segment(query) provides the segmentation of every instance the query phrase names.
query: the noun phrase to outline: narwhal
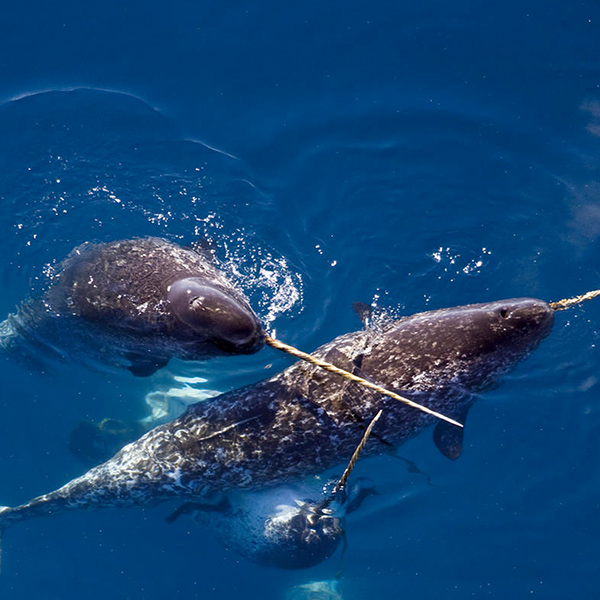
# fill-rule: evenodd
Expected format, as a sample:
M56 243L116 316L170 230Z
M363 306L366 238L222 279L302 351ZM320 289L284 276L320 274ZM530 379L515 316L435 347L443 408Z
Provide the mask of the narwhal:
M186 360L199 360L218 355L249 354L258 351L264 344L264 330L245 297L214 265L208 254L198 244L187 249L161 238L147 237L95 244L86 243L76 248L59 265L52 284L40 298L23 302L18 311L0 325L0 347L7 353L42 368L53 361L67 362L75 360L95 365L124 366L137 376L149 376L175 357Z
M301 361L269 379L193 405L180 417L151 431L118 452L114 457L56 490L16 507L0 509L0 531L20 521L71 509L92 509L150 504L170 499L207 501L239 492L265 490L320 474L346 462L360 442L365 429L379 410L384 410L362 455L375 455L395 448L435 422L435 417L345 379L326 373L316 366ZM342 335L318 349L314 355L444 414L463 423L476 394L496 383L500 377L532 352L552 329L555 310L541 300L523 298L430 311L391 321L379 327ZM434 443L446 457L453 459L461 454L463 429L440 420L434 430Z

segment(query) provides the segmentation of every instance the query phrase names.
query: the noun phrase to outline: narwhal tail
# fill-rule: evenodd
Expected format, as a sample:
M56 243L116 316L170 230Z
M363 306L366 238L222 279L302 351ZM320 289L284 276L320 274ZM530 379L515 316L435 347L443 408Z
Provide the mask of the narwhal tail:
M2 540L5 530L13 524L21 520L22 520L23 516L18 508L9 507L5 506L0 506L0 572L2 567Z
M0 506L0 574L2 569L2 538L5 530L10 524L9 522L5 523L3 517L8 515L6 514L12 509L10 507Z
M0 506L0 533L1 533L10 526L18 521L22 520L23 516L20 509L24 507L16 507Z

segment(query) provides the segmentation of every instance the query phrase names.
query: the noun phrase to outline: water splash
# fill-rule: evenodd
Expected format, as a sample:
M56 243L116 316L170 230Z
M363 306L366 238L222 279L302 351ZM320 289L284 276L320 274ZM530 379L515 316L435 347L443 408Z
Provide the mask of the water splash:
M443 247L441 246L429 255L435 263L439 264L443 272L451 277L450 281L454 281L456 276L465 275L475 275L480 274L487 261L492 252L488 248L484 247L478 252L468 251L462 252L450 247ZM442 280L442 274L437 278Z

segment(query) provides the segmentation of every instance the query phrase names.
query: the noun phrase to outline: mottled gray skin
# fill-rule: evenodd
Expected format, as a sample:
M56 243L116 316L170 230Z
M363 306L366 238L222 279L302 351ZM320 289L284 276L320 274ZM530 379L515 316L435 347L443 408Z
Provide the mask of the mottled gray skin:
M19 520L75 508L89 509L149 504L172 498L209 498L235 490L259 490L307 477L346 463L361 439L364 429L379 409L384 409L361 456L378 454L398 446L435 422L436 418L304 363L297 363L270 379L193 405L180 418L156 428L123 449L111 459L55 491L15 508L4 508L0 513L0 530ZM553 323L553 310L540 300L518 299L422 313L386 324L380 331L368 330L344 335L321 347L315 354L389 388L401 392L449 416L463 419L474 398L472 394L491 386L503 374L531 353L550 331ZM444 451L444 436L439 436L438 447Z
M242 294L200 253L157 238L141 238L101 244L86 243L76 248L59 266L56 277L42 298L24 303L17 312L0 325L0 345L7 353L20 356L29 362L53 359L60 361L76 360L94 364L101 363L128 367L135 375L148 376L175 357L187 360L196 360L224 354L254 352L262 347L264 335L259 322Z

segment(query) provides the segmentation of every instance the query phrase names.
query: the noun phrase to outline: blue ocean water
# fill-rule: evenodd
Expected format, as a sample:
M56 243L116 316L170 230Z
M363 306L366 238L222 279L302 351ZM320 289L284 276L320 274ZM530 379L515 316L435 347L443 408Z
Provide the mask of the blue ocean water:
M44 288L53 266L77 244L151 234L184 243L210 238L228 274L244 289L258 313L279 338L306 350L361 326L350 308L353 301L372 302L398 315L447 306L521 296L554 300L600 287L598 244L600 230L600 9L596 2L408 3L369 1L304 3L106 2L89 5L66 0L48 4L24 2L3 7L0 24L0 230L3 236L0 270L2 317ZM286 572L253 565L222 546L191 522L165 523L170 506L64 514L23 524L4 534L0 597L9 600L213 598L282 598L295 585L340 577L343 598L596 598L598 586L600 475L596 438L600 428L598 390L600 301L558 314L552 335L500 387L483 395L470 412L463 455L454 463L439 455L428 431L400 449L425 475L412 472L395 457L361 461L355 474L373 478L380 493L347 520L348 549L310 571ZM225 390L267 377L291 363L270 348L254 356L194 364L176 362L148 380L91 371L75 363L44 376L4 358L0 361L0 504L15 505L59 486L85 470L67 448L68 435L80 420L142 417L146 393L172 386L175 375L204 376L212 387Z

